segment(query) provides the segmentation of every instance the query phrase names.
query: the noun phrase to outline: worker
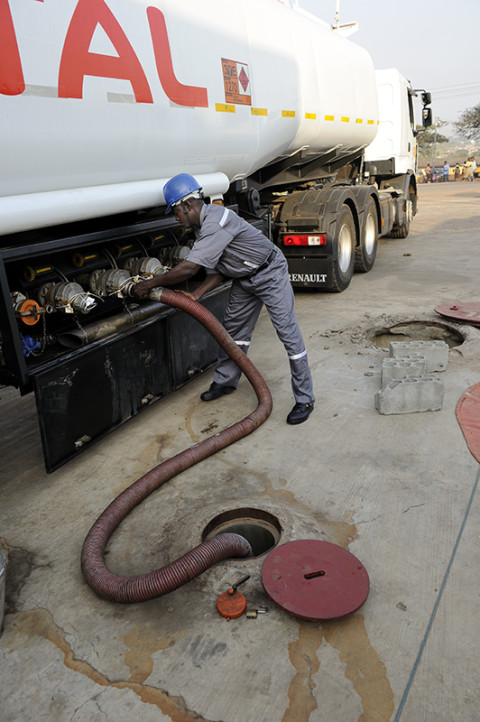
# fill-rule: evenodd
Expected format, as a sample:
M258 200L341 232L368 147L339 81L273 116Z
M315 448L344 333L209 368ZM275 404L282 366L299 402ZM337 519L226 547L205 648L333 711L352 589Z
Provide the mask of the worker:
M226 278L233 279L224 319L224 326L243 351L247 354L252 334L264 303L278 336L284 345L289 359L295 405L287 417L287 424L299 424L307 420L314 407L313 385L303 338L294 314L294 295L289 279L286 259L266 236L231 210L215 204L207 204L204 200L201 187L193 176L184 173L171 178L163 188L168 212L173 209L176 218L183 226L194 230L195 241L187 259L162 275L138 282L135 286L135 294L142 299L152 289L159 286L173 286L192 277L203 267L206 272L205 278L194 292L185 294L196 300L219 285ZM202 401L210 401L235 391L242 373L235 362L221 349L212 384L201 396Z

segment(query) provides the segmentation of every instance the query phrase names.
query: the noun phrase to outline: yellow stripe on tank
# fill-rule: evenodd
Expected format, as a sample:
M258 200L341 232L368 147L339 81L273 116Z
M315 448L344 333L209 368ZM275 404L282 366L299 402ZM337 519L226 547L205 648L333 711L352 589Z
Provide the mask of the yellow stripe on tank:
M235 113L235 106L230 104L226 104L216 103L215 107L216 111L220 112L224 112Z

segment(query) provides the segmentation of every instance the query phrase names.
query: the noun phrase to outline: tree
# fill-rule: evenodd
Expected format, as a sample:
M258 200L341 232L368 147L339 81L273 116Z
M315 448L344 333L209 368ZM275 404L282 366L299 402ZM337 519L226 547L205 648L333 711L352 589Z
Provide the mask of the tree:
M480 139L480 104L464 111L461 115L459 121L455 122L454 124L460 134L470 141Z
M423 126L417 126L418 133L416 137L418 149L427 155L436 144L445 143L449 142L449 138L439 133L438 134L438 129L448 125L448 122L440 119L436 117L434 125L427 129L424 129Z
M432 147L436 144L449 142L449 138L437 132L436 129L430 130L424 130L420 125L416 128L419 132L416 138L418 149L427 153L428 153Z
M418 162L424 164L427 160L435 165L436 164L437 150L437 144L449 143L449 138L438 132L438 129L448 125L448 122L440 119L436 117L434 125L427 129L424 129L423 126L417 126L417 136L416 136L418 151Z

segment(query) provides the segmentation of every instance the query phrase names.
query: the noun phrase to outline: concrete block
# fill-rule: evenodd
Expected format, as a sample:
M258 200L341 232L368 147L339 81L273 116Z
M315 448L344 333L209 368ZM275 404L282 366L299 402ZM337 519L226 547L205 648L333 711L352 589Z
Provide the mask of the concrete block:
M440 340L434 340L430 341L390 342L390 357L395 358L413 354L413 352L418 353L425 357L426 361L426 369L427 373L435 371L445 371L448 364L448 353L449 349L448 344Z
M413 351L407 354L398 354L400 355L394 357L390 355L391 358L395 358L405 360L412 361L425 360L425 356L421 353Z
M393 380L400 380L409 377L419 377L425 375L426 371L426 362L425 357L418 354L411 354L413 355L396 358L387 358L383 360L381 378L382 388L384 388Z
M444 388L442 379L431 375L425 375L420 377L408 377L401 380L393 380L384 388L377 392L375 396L375 406L379 413L386 415L391 414L399 414L441 410L443 403Z

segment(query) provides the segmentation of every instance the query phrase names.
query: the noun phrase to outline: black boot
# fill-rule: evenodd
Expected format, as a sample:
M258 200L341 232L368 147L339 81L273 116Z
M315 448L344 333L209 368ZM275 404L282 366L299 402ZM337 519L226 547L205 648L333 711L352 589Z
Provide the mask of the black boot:
M214 400L224 395L233 393L236 389L236 387L226 385L222 385L215 382L213 382L208 390L202 393L200 397L202 401L209 401Z
M287 417L287 424L299 424L307 420L310 414L314 408L314 403L312 402L310 403L296 403L295 405Z

